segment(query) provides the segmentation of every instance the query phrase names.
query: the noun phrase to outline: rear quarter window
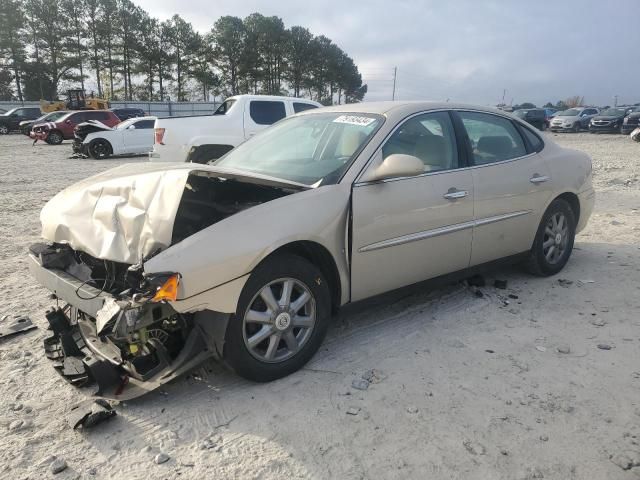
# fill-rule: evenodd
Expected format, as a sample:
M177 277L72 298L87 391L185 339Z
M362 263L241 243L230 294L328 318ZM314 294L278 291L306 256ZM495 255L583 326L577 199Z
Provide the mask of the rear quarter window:
M528 128L519 124L518 127L526 140L527 146L530 153L535 152L540 152L544 147L544 143L542 139L535 133Z
M300 102L293 102L293 108L295 113L297 113L308 110L318 108L317 106L312 104Z

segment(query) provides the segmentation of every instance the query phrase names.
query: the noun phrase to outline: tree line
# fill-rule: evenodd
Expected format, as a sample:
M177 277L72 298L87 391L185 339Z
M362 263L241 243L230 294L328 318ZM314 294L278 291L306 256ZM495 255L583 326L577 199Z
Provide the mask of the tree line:
M245 93L304 96L325 104L361 101L368 90L353 60L327 37L314 35L301 25L286 28L281 18L254 13L243 19L232 16L220 17L209 32L203 34L194 30L193 26L178 15L160 22L129 0L0 0L0 100L20 100L57 99L64 88L83 87L91 81L95 95L111 100L168 101L209 100L211 95L226 96Z

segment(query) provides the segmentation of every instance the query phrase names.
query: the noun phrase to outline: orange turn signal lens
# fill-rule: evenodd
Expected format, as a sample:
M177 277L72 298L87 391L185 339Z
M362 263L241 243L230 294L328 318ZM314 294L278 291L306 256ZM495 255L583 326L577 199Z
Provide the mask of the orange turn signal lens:
M160 288L156 292L153 298L152 297L152 302L169 301L176 301L177 297L179 280L179 274L175 274L170 276Z

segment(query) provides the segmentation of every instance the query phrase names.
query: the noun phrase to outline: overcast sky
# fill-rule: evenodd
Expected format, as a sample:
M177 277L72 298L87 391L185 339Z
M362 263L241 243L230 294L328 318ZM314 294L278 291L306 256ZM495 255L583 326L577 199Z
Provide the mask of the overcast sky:
M640 102L640 0L324 0L133 0L154 16L164 20L177 12L202 32L210 30L216 19L224 14L244 17L254 12L282 17L287 27L298 25L307 27L315 34L328 36L355 60L369 88L366 100L392 99L393 69L397 66L396 99L446 100L494 105L500 101L506 88L506 103L530 101L540 105L575 95L583 95L586 102L599 105L612 104L614 95L618 95L618 104Z

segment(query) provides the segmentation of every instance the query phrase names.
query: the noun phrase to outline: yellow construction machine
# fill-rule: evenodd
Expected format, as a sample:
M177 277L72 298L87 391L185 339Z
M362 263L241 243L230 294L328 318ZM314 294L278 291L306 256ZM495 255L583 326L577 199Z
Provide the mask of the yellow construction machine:
M40 108L43 113L47 113L64 110L100 110L109 108L109 102L103 99L92 97L85 97L85 92L81 89L71 89L67 91L67 100L54 101L40 100Z

